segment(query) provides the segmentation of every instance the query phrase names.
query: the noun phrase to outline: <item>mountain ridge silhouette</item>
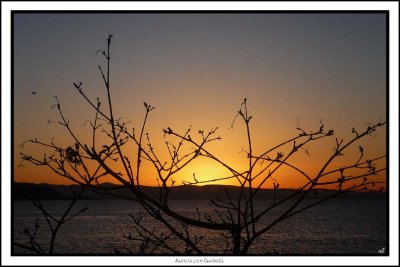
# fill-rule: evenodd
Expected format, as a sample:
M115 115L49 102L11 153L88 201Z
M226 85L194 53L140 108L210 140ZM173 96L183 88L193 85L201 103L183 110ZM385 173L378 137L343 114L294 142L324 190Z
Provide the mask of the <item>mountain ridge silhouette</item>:
M73 195L81 187L78 185L58 185L43 183L38 184L32 183L24 183L14 182L12 190L12 200L63 200L72 199ZM240 187L227 185L206 185L200 186L188 185L172 186L170 193L170 199L226 199L228 191L231 198L235 198L239 195ZM132 198L133 195L128 188L110 183L102 183L104 184L95 185L87 190L81 195L80 199L111 199ZM355 192L353 193L345 193L337 198L386 198L386 192ZM272 199L274 194L274 189L260 189L256 198L263 198ZM308 198L324 198L333 192L325 191L316 191L310 192ZM277 200L295 192L295 189L280 189L276 191ZM157 197L159 192L158 187L142 186L142 190Z

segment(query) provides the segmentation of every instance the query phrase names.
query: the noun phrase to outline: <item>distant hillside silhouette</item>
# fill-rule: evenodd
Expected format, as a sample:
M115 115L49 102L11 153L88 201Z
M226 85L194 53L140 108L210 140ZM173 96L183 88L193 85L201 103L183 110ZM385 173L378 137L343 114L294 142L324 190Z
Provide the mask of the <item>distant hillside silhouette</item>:
M35 199L46 200L60 200L71 199L73 195L80 187L76 185L58 185L44 184L22 183L14 183L13 192L12 196L14 200L31 200ZM235 186L219 185L189 186L176 186L171 189L171 199L226 199L225 189L229 193L232 198L236 198L240 192L240 188ZM94 186L95 189L88 189L81 197L81 199L111 199L130 198L133 196L128 189L111 183L105 183L100 185ZM382 192L360 192L356 193L346 193L338 198L382 198L386 197L386 193ZM261 189L258 194L258 198L273 198L273 189ZM292 189L279 189L277 192L277 199L287 196L295 191ZM325 197L330 193L326 191L316 191L307 198L320 198ZM149 187L143 186L141 189L148 193L158 195L158 187ZM110 194L103 194L105 188Z
M12 196L14 200L31 200L35 199L40 200L57 200L68 199L69 197L59 192L53 185L45 184L22 183L14 183L13 192Z

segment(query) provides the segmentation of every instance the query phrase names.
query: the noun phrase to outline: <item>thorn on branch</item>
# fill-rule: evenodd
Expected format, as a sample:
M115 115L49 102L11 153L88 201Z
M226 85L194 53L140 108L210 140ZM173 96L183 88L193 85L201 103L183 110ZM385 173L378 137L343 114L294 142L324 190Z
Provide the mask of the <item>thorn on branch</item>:
M319 134L323 133L324 126L323 121L321 118L320 123L321 125L319 129L318 133L321 133Z
M167 129L163 129L164 135L165 137L165 134L173 134L173 130L169 127Z
M358 132L354 129L356 128L352 128L352 133L355 133L357 137L359 136ZM368 127L369 127L369 126L368 125Z
M343 139L342 139L339 141L336 137L335 139L337 147L338 150L340 146L343 142Z
M193 178L195 182L195 183L199 183L195 176L195 173L193 173Z
M280 161L281 157L282 159L284 155L282 152L277 152L277 155L275 160L278 161Z
M293 147L292 151L295 152L298 150L297 145L296 147L296 142L294 139L293 143Z
M308 134L300 127L299 123L299 119L297 119L297 125L296 129L300 131L302 133L299 133L300 138L301 136L305 136Z
M78 91L82 92L82 88L81 85L82 87L82 82L80 82L78 86L76 83L73 83L73 84Z
M275 183L274 181L273 185L274 189L275 190L279 188L279 183Z
M154 109L156 107L153 107L145 102L143 102L143 103L145 107L147 112L148 112Z

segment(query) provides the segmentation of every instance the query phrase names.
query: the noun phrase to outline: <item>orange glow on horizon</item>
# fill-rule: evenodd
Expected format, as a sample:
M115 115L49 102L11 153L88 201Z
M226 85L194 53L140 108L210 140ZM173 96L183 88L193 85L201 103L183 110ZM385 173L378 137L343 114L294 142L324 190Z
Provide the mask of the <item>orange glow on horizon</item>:
M243 122L236 122L234 130L228 129L222 129L217 132L217 136L221 136L222 140L212 142L205 147L216 157L239 173L247 172L249 165L249 160L245 151L247 145L246 133ZM185 184L202 185L215 184L240 186L239 182L225 166L213 160L203 156L195 159L180 171L171 177L175 182L174 187ZM300 151L293 155L288 162L314 178L331 154L334 143L334 139L318 141L308 147L306 151ZM26 161L23 167L18 167L20 160L19 155L14 155L14 162L15 182L22 182L60 184L72 184L73 182L57 175L42 166L33 166ZM257 187L262 182L262 188L273 188L273 183L279 184L279 188L297 189L309 182L301 173L287 166L281 166L271 177L263 181L268 172L266 170L253 181L253 187ZM291 130L289 135L286 131L277 129L272 136L262 125L258 124L260 120L256 118L251 126L253 149L254 155L259 155L268 149L298 134L295 130ZM180 141L172 139L164 139L162 134L157 134L156 127L150 122L147 130L152 133L152 143L161 162L168 161L169 157L168 150L164 142L167 140L172 143ZM157 173L153 165L145 159L141 164L140 175L140 184L147 186L158 186ZM359 155L358 146L354 144L354 148L347 150L346 155L336 158L325 171L336 169L355 162ZM379 153L384 153L385 145L370 150L366 150L365 158L375 156ZM275 150L270 153L271 159L279 151L287 156L292 148L292 143L279 150ZM110 161L111 166L117 172L121 172L126 179L125 171L121 164ZM125 155L133 155L137 153L134 146L128 144L123 151ZM98 182L105 183L119 183L112 176L105 176ZM372 177L374 181L386 181L386 171ZM194 150L193 145L183 144L182 156ZM257 163L253 170L253 177L259 173L267 163L261 164ZM57 139L66 145L71 144L71 138L66 138L65 133ZM80 133L83 139L90 143L91 138L90 131ZM379 134L378 144L384 144L386 140L381 130ZM34 151L34 144L28 144L23 148L28 151ZM98 145L109 142L104 136L98 139ZM134 172L136 167L135 155L131 159ZM370 147L367 140L358 143L366 147ZM336 189L337 185L327 185L322 188ZM95 169L97 165L93 162L88 164L91 169ZM379 162L379 166L385 166L386 160ZM193 138L202 138L197 134L193 133ZM46 151L37 151L37 156L42 154ZM347 134L347 138L352 136ZM228 179L221 178L232 177Z

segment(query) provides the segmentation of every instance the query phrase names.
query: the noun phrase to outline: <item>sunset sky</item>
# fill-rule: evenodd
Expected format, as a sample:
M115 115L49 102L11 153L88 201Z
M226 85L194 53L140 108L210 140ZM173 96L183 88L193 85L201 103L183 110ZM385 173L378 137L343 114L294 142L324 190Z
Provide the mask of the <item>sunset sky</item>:
M53 136L58 143L68 145L72 142L60 125L46 123L58 119L58 111L50 109L57 96L74 129L85 139L91 129L79 126L94 118L94 113L74 88L73 82L83 82L84 90L94 101L97 95L105 103L106 92L97 66L105 64L104 57L95 54L97 50L106 48L106 39L109 33L114 35L111 50L111 87L115 116L131 121L132 127L140 128L144 114L143 100L157 108L151 113L147 129L160 156L167 153L163 140L163 128L169 127L182 133L191 125L194 132L200 129L208 130L219 125L218 135L223 139L210 145L210 151L239 170L245 169L248 163L244 153L239 153L248 145L242 121L236 121L233 130L229 128L244 98L247 98L249 112L254 118L251 122L254 150L259 153L298 134L297 125L309 130L318 130L321 118L327 129L334 129L337 137L348 139L352 137L351 128L365 129L368 122L386 121L386 16L382 13L141 13L110 14L16 13L14 19L14 181L65 184L69 182L53 174L47 169L24 163L24 167L18 167L20 160L19 151L40 155L44 153L29 145L19 148L24 141L33 137L49 142ZM303 153L291 161L310 173L315 173L329 157L335 144L333 139L310 146L310 158ZM221 177L230 173L205 160L199 160L184 170L178 180L191 180L192 174L201 179ZM348 160L357 159L358 145L365 147L366 156L386 154L386 129L380 129L375 138L367 137L348 152ZM304 182L291 172L277 174L281 187L295 188ZM143 184L156 185L155 180L149 178ZM349 162L335 162L336 166L342 166ZM384 181L386 173L376 178ZM143 171L150 177L152 171Z

